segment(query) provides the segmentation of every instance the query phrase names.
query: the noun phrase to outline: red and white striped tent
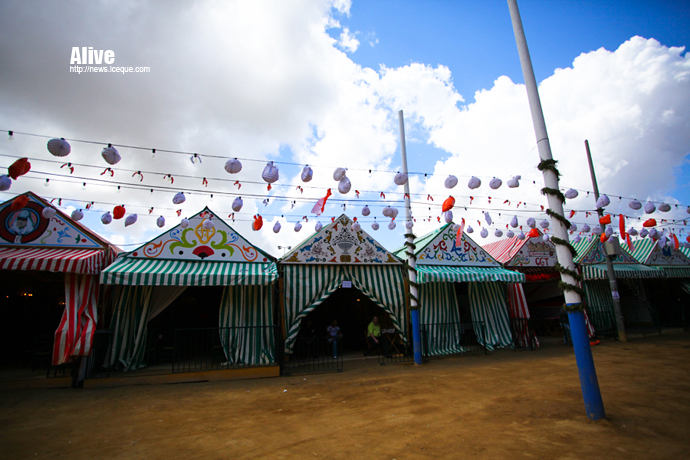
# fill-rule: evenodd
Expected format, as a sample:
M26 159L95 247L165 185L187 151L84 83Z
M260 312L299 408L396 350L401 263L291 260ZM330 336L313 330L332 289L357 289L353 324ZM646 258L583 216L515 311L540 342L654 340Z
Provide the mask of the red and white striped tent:
M28 277L37 271L63 273L65 278L65 308L60 322L55 332L52 359L52 365L59 365L90 354L97 321L97 304L99 292L98 274L113 261L120 250L96 234L72 219L33 192L28 192L0 204L0 270L25 271ZM55 208L55 215L48 219L42 215L45 208Z

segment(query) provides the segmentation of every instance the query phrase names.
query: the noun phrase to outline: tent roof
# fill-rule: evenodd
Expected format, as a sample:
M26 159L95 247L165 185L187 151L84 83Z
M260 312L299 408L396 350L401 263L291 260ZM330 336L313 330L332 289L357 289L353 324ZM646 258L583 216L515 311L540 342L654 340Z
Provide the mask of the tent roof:
M631 252L632 256L642 264L654 266L690 266L690 259L680 249L676 249L668 246L661 248L658 240L654 240L650 238L637 239L633 244L633 252L625 243L621 245L624 249Z
M606 263L606 255L603 244L596 234L586 238L582 238L580 242L572 244L577 253L573 263L582 265ZM638 260L633 257L626 249L621 246L622 254L613 259L613 264L639 264Z
M537 228L540 234L539 237L520 239L516 236L504 239L485 245L484 249L499 262L503 264L507 267L512 267L525 268L529 267L536 268L546 268L555 266L557 262L557 258L555 245L550 241L543 241L543 232Z

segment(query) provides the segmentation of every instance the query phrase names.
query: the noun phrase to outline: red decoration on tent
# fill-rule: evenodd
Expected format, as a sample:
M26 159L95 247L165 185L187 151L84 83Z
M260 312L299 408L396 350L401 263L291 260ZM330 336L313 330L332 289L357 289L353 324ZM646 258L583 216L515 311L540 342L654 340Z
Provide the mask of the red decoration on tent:
M202 185L206 186L207 187L208 185L208 181L205 176L204 178L203 176L202 181Z
M69 168L70 174L73 174L74 171L74 167L70 164L72 163L66 163L61 166L61 169L65 167Z
M468 197L470 198L470 204L472 204L474 197L472 196Z
M643 227L653 227L657 225L656 219L650 218L643 223Z
M442 208L442 212L446 212L450 210L454 207L455 203L455 201L454 197L450 196L443 202Z
M111 177L114 177L114 170L112 168L108 167L109 168L105 168L105 169L100 175L102 176L106 174L106 173L110 173Z
M331 217L331 222L334 222L335 218L333 217Z
M317 215L318 216L322 214L324 210L328 198L332 195L330 187L327 191L326 195L322 198L318 200L312 209L312 213Z
M528 232L527 237L532 238L538 237L540 234L538 229L534 228L533 228Z
M233 185L237 185L238 186L238 190L241 189L242 184L241 184L239 180L236 180Z
M679 249L679 241L675 234L672 234L671 236L674 243L674 247L676 250Z
M690 243L690 234L687 238L686 236L686 241Z
M380 192L380 197L384 198L384 199L386 198L384 192Z
M169 179L170 179L171 182L171 186L174 182L174 179L172 175L170 174L166 174L163 178L164 180Z
M434 201L433 197L429 194L427 196L427 200Z
M573 218L576 214L576 211L575 210L571 210L570 213L569 218Z
M460 247L462 238L462 235L464 231L465 224L465 220L463 217L458 228L456 235L455 247Z
M625 216L621 214L619 217L619 227L620 233L622 238L626 239L627 234L625 228Z
M600 235L600 239L601 243L605 243L608 238L605 233L605 232Z
M124 206L116 206L113 210L113 218L116 219L120 219L125 216L126 210Z
M609 214L606 215L599 218L599 223L603 225L610 224L611 222L611 215Z
M13 200L10 209L13 213L25 207L26 205L29 201L29 197L26 195L20 195Z
M261 229L263 225L263 220L261 216L259 215L255 215L254 217L254 221L252 224L252 229L255 231L257 231Z

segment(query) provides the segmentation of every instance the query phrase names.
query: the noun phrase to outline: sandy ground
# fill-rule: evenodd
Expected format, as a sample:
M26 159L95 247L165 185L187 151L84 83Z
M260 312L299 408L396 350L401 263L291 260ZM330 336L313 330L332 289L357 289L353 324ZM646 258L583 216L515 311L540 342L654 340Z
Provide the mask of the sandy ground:
M4 459L41 458L95 459L100 458L138 459L143 458L187 459L224 458L347 458L392 459L432 458L547 459L690 459L690 334L642 339L625 344L608 342L593 349L608 420L592 423L585 416L572 349L554 344L535 352L500 351L491 355L437 359L423 366L403 365L379 366L374 362L347 363L344 373L298 376L265 380L145 386L98 389L26 390L0 393L0 457Z

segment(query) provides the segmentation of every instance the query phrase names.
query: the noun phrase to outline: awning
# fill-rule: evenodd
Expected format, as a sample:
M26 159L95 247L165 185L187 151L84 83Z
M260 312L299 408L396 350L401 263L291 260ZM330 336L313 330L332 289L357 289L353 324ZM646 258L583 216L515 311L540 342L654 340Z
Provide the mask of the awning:
M34 270L66 273L89 274L98 274L106 264L107 250L99 249L33 248L24 247L20 248L0 248L0 269L9 270Z
M497 267L479 267L457 266L416 265L418 276L417 283L442 282L472 282L499 281L513 283L522 283L525 279L525 275L521 273Z
M660 278L664 277L664 272L661 270L653 267L649 267L639 264L614 264L613 266L616 277L621 278ZM605 264L595 264L593 265L583 265L582 270L583 278L586 280L590 280L607 279L607 268Z
M154 260L130 258L120 258L102 272L101 277L101 284L136 285L163 286L214 286L237 285L266 285L272 283L278 278L277 270L274 263L249 263L215 262L172 260Z
M665 266L663 267L659 267L664 273L666 277L671 278L690 278L690 266Z

